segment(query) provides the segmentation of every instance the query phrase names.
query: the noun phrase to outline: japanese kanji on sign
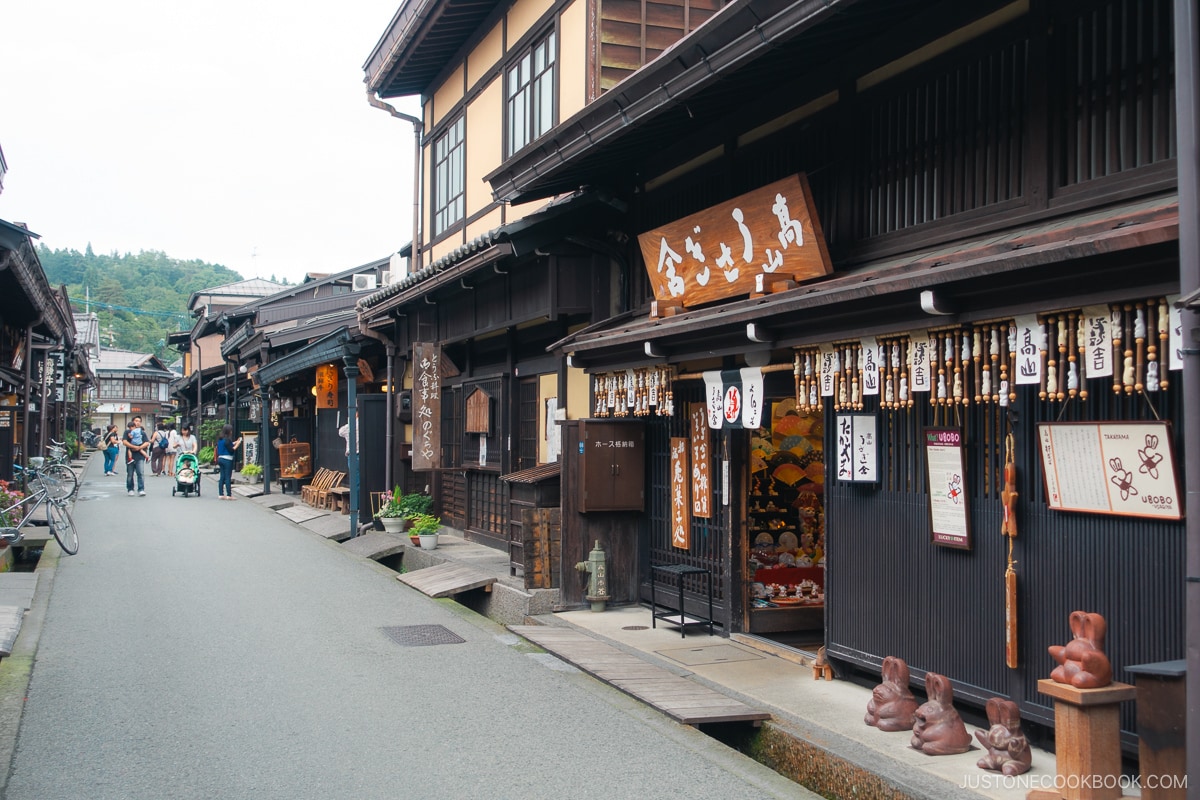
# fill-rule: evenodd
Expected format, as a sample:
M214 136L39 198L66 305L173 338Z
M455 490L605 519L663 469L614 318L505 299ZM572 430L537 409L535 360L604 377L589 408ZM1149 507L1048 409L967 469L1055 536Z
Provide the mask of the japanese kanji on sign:
M778 281L800 282L830 274L831 262L806 177L800 173L640 235L639 244L655 296L660 303L690 307L733 297L770 292Z
M441 415L440 392L441 385L440 362L441 358L440 347L433 343L414 343L413 434L412 470L432 470L440 467L440 433Z

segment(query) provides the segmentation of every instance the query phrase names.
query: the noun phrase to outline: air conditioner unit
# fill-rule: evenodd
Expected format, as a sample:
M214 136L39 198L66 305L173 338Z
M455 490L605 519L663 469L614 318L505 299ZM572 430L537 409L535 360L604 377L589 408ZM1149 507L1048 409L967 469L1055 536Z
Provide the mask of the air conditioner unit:
M389 271L392 277L392 282L398 283L406 278L409 274L409 259L402 256L397 253L390 255L389 264Z
M394 283L398 283L402 280L404 276L390 270L384 270L381 274L381 284L386 287L391 285Z
M376 275L369 273L357 274L352 276L352 292L373 290L376 288Z

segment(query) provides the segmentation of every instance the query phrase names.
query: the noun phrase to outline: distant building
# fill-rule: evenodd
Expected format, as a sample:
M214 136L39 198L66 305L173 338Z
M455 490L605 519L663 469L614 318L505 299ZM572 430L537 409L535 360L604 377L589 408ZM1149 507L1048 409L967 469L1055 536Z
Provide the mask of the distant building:
M96 409L92 417L93 425L102 426L115 422L121 430L133 416L141 416L145 425L149 426L159 419L173 414L174 407L170 399L169 388L171 381L178 377L157 356L118 349L99 350L98 358L92 362L97 381Z

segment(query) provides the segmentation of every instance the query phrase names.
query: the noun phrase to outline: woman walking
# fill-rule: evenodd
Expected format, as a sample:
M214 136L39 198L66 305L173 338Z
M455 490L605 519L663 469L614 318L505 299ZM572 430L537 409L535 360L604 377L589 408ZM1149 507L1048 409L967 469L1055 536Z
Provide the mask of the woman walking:
M120 438L115 424L109 424L106 429L103 440L104 454L104 472L105 476L113 476L117 475L115 468L116 459L119 453L119 446Z
M223 429L220 437L217 442L216 451L220 473L218 487L219 499L232 500L232 476L235 452L240 447L242 440L239 436L236 440L232 440L233 432L232 426L227 424Z

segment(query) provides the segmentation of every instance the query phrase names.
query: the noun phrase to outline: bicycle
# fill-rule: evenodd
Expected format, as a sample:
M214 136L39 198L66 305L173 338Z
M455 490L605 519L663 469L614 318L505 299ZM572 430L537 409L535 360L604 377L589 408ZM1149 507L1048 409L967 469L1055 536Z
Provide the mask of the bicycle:
M26 468L14 467L29 476L29 485L36 488L17 503L0 512L0 539L14 546L24 539L23 529L30 522L38 508L44 505L46 509L46 518L50 531L66 555L77 554L79 546L78 533L74 522L66 507L67 497L57 498L50 492L50 488L57 480L51 476L46 476L42 471L45 459L41 457L31 457ZM12 525L13 517L21 514L19 521Z
M67 447L64 442L59 442L51 438L50 445L47 449L49 454L49 459L42 471L46 475L56 477L61 483L63 487L62 491L66 492L62 499L73 497L79 489L79 481L77 473L69 464Z

